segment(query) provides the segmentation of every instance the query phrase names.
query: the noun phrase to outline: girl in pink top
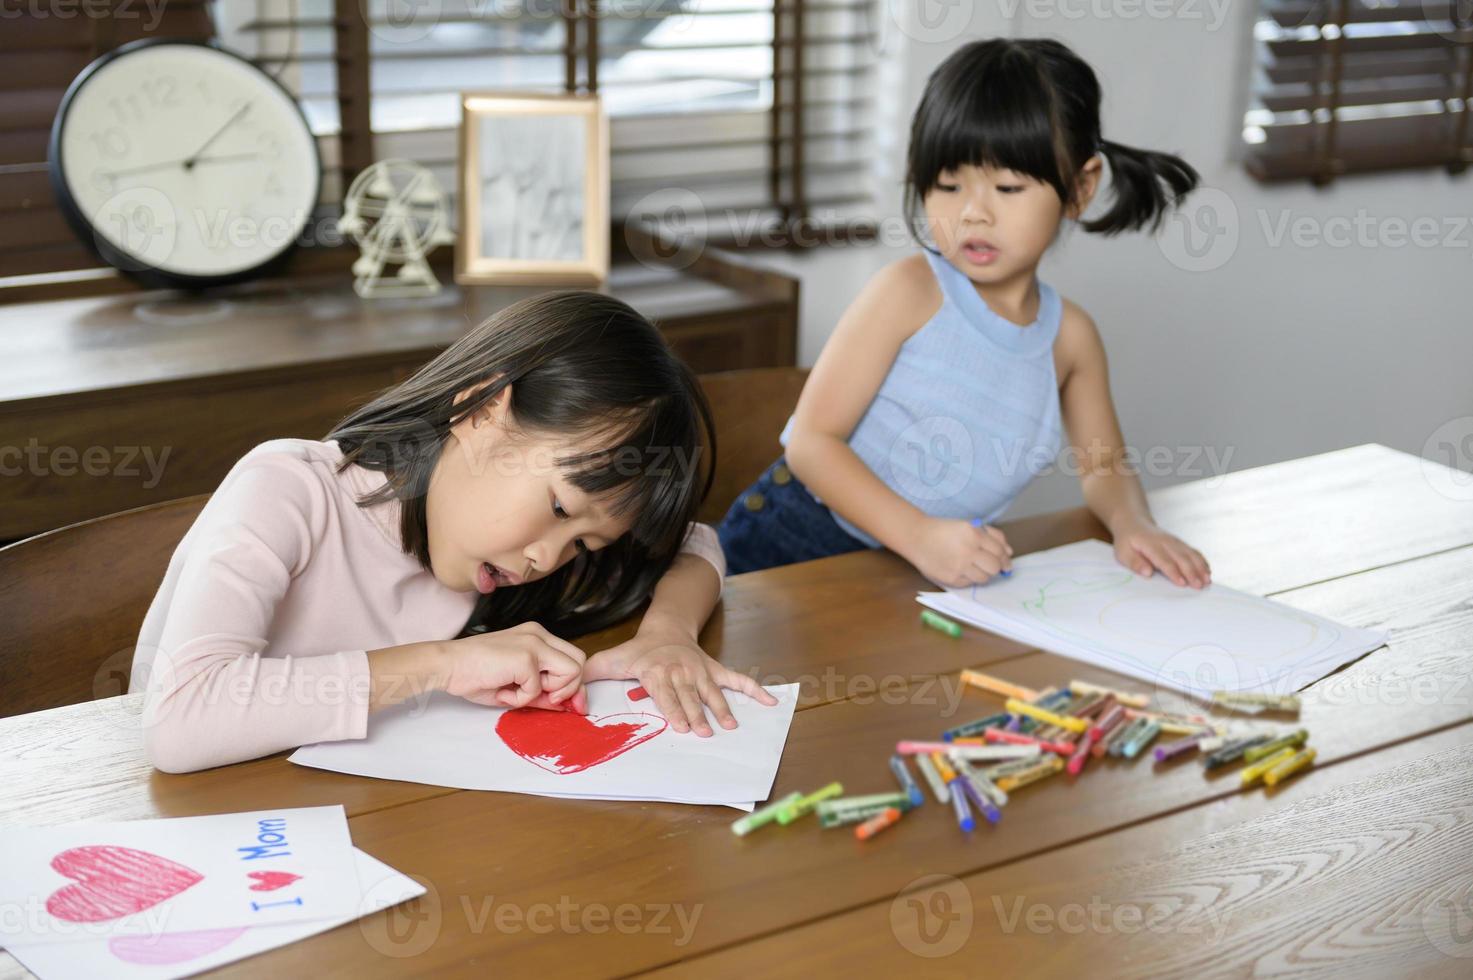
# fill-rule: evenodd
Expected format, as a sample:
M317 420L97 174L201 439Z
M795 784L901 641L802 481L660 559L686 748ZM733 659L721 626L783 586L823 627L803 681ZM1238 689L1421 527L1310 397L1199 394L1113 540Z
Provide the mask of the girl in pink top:
M364 737L373 711L437 689L489 706L583 708L586 680L638 679L676 731L711 735L706 710L726 729L735 725L721 687L776 703L755 681L718 664L701 651L696 637L720 595L725 562L711 527L691 523L712 472L702 444L714 446L708 407L694 378L649 322L624 303L602 294L571 291L534 296L500 311L403 382L351 414L322 442L288 439L259 445L234 466L178 546L141 629L131 688L145 691L144 739L152 763L175 773L235 762L314 742ZM589 657L565 639L622 620L650 600L634 639Z

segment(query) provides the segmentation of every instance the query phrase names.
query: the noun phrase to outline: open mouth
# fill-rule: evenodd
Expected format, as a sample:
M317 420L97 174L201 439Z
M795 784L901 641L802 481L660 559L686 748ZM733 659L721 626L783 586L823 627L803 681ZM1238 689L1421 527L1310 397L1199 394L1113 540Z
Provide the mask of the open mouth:
M483 594L490 594L498 588L503 587L520 585L522 581L520 577L513 574L490 562L482 562L478 567L476 577L476 585L479 592Z
M981 239L968 239L962 243L961 251L964 257L969 261L976 264L989 264L998 257L998 249L991 243Z

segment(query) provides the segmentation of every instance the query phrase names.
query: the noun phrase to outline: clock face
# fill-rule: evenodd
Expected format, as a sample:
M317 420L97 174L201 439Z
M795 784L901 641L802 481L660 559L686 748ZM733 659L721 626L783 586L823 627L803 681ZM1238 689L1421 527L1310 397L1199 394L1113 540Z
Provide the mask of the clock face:
M148 43L123 47L98 62L74 83L63 103L53 132L52 167L62 201L95 237L102 253L127 271L155 271L167 278L204 283L245 276L291 249L309 219L319 193L320 165L315 141L294 99L266 74L235 55L208 46L188 43Z

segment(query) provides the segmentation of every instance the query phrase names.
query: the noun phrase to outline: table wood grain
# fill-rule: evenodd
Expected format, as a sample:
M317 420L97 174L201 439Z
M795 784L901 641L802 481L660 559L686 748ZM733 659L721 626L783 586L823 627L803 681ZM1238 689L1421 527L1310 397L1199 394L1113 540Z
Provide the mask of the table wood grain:
M573 976L881 973L1050 975L1087 969L1137 975L1467 975L1473 951L1473 505L1438 496L1417 458L1368 445L1153 493L1160 520L1209 555L1217 580L1347 624L1388 630L1390 643L1307 688L1301 717L1263 724L1311 729L1316 768L1274 790L1239 791L1235 772L1213 779L1195 764L1093 763L1078 780L1060 776L1016 793L999 824L964 837L934 800L871 843L808 823L733 838L729 808L560 800L371 780L291 766L282 755L187 776L153 773L142 758L132 695L0 721L0 819L13 824L137 818L343 802L356 845L427 886L425 898L219 971L355 977L417 973ZM715 657L768 683L800 682L802 694L773 794L841 780L850 794L892 789L885 761L894 744L996 710L998 699L958 684L959 668L977 665L1034 687L1079 678L1140 688L1137 682L973 629L958 640L918 627L914 592L929 586L892 554L864 553L735 577L702 640ZM1104 533L1083 509L1003 525L1019 554ZM628 634L628 625L580 641L591 652ZM0 978L25 972L0 955ZM1150 930L1127 920L1150 915Z

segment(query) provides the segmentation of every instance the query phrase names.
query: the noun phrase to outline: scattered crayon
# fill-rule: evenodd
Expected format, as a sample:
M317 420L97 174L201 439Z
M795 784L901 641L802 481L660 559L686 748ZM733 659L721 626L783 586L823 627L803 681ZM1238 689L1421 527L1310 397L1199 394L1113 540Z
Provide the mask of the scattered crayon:
M921 754L914 757L917 765L940 805L949 803L949 789L936 768L929 754Z
M895 755L890 758L890 767L901 787L913 806L921 806L924 802L924 796L920 788L911 775L903 756Z
M902 810L892 807L886 809L857 826L855 830L855 837L860 840L867 840L887 828L898 822L902 815Z
M1263 758L1275 754L1281 749L1288 747L1298 749L1308 740L1309 732L1302 728L1274 739L1261 745L1249 747L1243 754L1244 763L1254 763Z
M1316 756L1316 750L1312 748L1305 748L1287 760L1281 763L1264 774L1264 781L1269 786L1274 786L1312 764Z
M1128 759L1133 759L1143 751L1162 731L1162 725L1154 719L1145 719L1144 723L1138 732L1122 746L1121 755Z
M1046 724L1055 725L1070 731L1083 733L1089 726L1088 722L1082 719L1059 715L1044 708L1013 698L1009 698L1006 703L1007 709L1011 712L1032 717Z
M775 820L782 809L788 805L797 802L802 796L801 792L794 791L783 798L742 817L731 824L732 832L738 836L744 836L753 830L763 826Z
M1241 786L1248 787L1275 767L1293 757L1297 753L1295 748L1285 746L1273 753L1245 766L1240 775Z
M777 812L777 822L781 825L787 825L812 812L819 802L841 796L843 792L842 784L838 782L833 782L822 788L795 801L789 803Z
M1018 698L1024 700L1028 700L1036 696L1036 692L1029 688L1011 683L975 670L966 669L961 671L960 678L962 682L1007 698Z
M989 729L985 734L986 741L1008 744L1023 745L1036 745L1043 751L1066 755L1071 754L1074 750L1074 746L1068 743L1045 741L1030 735L995 729Z
M1155 761L1160 762L1175 758L1197 749L1203 738L1201 735L1190 735L1159 746L1154 749L1154 755Z
M1096 693L1113 696L1114 700L1124 705L1137 708L1145 708L1149 703L1149 695L1127 692L1073 679L1069 684L1069 690L1076 695Z
M1012 716L1004 712L985 717L947 730L942 733L942 739L946 741L978 735L989 729L1005 725Z
M1070 757L1067 764L1067 770L1072 777L1080 774L1085 766L1095 744L1095 729L1093 727L1080 742L1075 751Z
M954 785L955 779L948 785L952 785L951 799L959 827L962 831L971 832L975 827L975 821L971 813L968 803L968 794L960 787Z
M1010 792L1021 787L1051 776L1064 769L1065 765L1064 761L1055 755L1048 755L1043 758L1031 768L1001 778L996 781L998 788L1006 792Z
M961 626L955 622L929 609L924 609L920 614L920 619L924 625L955 638L961 637L963 632Z
M1293 694L1278 695L1265 693L1241 691L1217 691L1212 693L1212 703L1216 706L1245 713L1256 713L1266 710L1298 714L1301 704L1299 697Z
M1271 738L1267 735L1242 738L1229 742L1204 758L1203 763L1208 770L1216 769L1239 760L1248 748L1268 742Z

